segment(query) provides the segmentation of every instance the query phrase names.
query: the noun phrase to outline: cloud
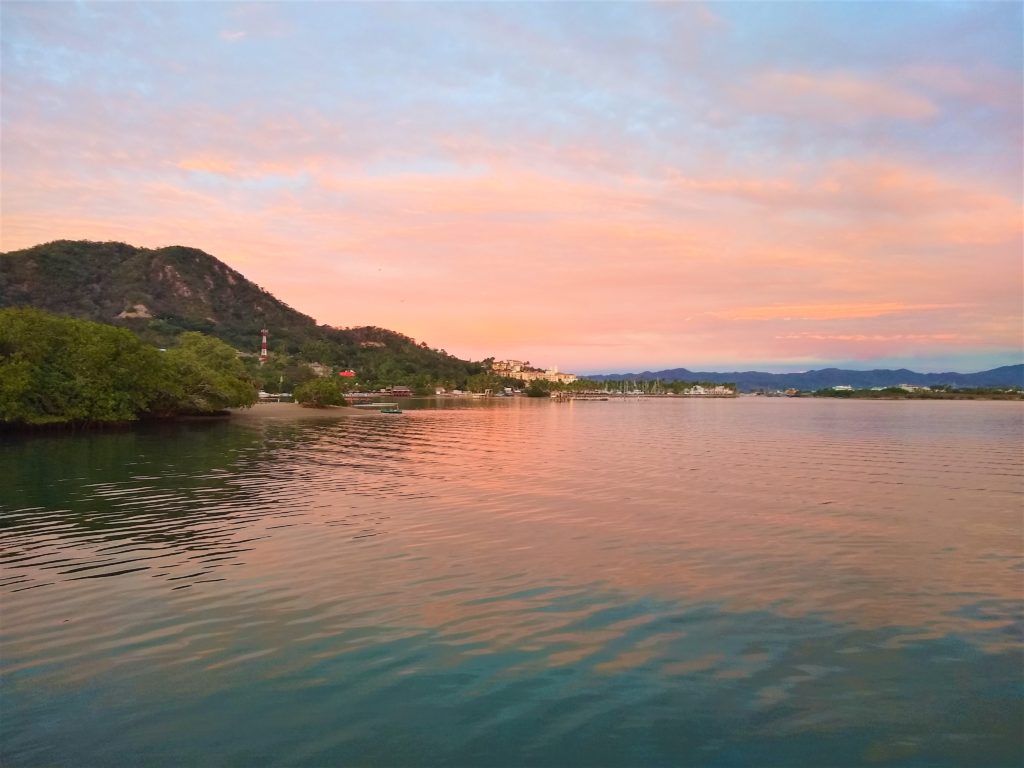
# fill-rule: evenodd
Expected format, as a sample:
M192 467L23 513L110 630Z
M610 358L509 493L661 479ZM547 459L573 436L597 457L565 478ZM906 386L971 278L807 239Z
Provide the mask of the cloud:
M1018 70L997 55L966 63L922 38L870 56L830 50L812 36L799 45L774 46L743 5L713 7L719 21L694 4L604 5L594 14L563 5L481 7L323 4L153 6L162 23L151 26L146 8L86 6L80 15L17 2L5 7L2 247L17 248L60 237L114 238L152 247L178 242L206 249L323 323L383 325L478 359L498 352L570 366L618 361L825 360L845 346L862 355L979 344L1011 346L1020 342L1021 214ZM776 31L794 28L780 5Z
M954 333L920 334L835 334L803 332L805 333L777 335L773 338L790 340L795 339L807 339L819 341L854 341L858 342L897 341L962 341L973 340L978 337Z
M748 83L736 90L736 96L740 103L752 110L795 118L809 119L830 124L846 124L880 118L913 121L922 121L936 117L939 111L935 103L921 93L893 84L878 76L873 77L846 72L771 71L753 76Z
M862 234L869 237L895 231L900 238L906 235L911 221L928 227L917 232L917 238L927 242L994 243L1018 240L1021 233L1020 202L996 187L973 178L950 175L948 168L941 172L891 160L865 157L854 160L846 159L815 167L797 166L787 176L765 177L696 177L674 173L669 175L676 190L703 196L722 196L786 213L820 213L830 215L835 222L854 221Z
M934 62L908 64L896 70L895 75L897 80L911 87L927 89L936 97L951 97L965 101L978 103L1000 109L1010 109L1019 112L1021 104L1021 77L1019 73L1007 72L983 63L976 63L970 67L956 66Z
M177 167L185 170L233 176L238 174L237 164L232 160L223 156L203 155L185 158L177 163Z
M803 320L873 318L884 316L926 311L960 309L971 306L967 304L906 304L895 302L844 304L813 304L801 305L748 307L721 313L722 317L732 320L743 321L754 321L770 319Z

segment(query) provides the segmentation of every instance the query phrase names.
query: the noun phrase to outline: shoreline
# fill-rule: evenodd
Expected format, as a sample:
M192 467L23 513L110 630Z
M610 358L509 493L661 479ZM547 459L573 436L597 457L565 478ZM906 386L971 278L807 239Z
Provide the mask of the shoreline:
M286 420L332 419L350 417L361 418L375 415L376 411L365 409L360 409L349 406L330 406L323 408L307 408L295 403L275 402L258 403L248 408L228 409L231 421Z

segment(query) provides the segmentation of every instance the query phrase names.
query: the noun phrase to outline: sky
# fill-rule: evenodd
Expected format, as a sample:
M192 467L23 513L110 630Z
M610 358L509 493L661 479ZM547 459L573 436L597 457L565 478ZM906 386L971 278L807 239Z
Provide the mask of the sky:
M973 371L1024 361L1024 276L1022 272L1022 4L1018 2L738 3L1 3L0 250L8 251L58 239L118 240L149 248L177 244L204 249L321 324L389 327L463 358L512 358L583 374L663 369L795 371L828 366Z

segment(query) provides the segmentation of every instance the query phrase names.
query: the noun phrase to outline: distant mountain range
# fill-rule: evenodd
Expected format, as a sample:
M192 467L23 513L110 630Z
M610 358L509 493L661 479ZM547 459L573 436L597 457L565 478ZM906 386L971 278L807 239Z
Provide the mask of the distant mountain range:
M841 385L848 385L857 388L886 387L902 384L925 385L950 385L960 387L997 387L1024 386L1024 364L1017 364L975 373L920 373L905 369L879 369L866 371L831 368L795 373L776 374L756 371L726 372L692 371L684 368L616 374L592 375L585 378L600 381L648 381L657 379L664 381L682 380L721 383L735 383L739 392L784 390L789 388L810 391Z
M483 369L481 364L462 360L396 332L376 327L336 328L317 324L314 319L292 308L211 255L194 248L174 246L157 249L138 248L124 243L62 240L0 255L0 307L32 307L63 315L125 327L157 346L171 346L175 337L185 331L198 331L220 338L243 352L258 354L262 327L270 329L270 355L285 353L321 363L356 368L364 378L403 382L421 374L437 380L461 381Z

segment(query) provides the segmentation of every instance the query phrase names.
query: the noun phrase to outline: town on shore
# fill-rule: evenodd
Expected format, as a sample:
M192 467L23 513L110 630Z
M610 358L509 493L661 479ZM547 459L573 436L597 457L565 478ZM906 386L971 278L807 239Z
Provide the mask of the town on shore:
M439 397L547 397L557 400L603 400L630 397L734 398L738 396L799 398L804 397L874 399L1024 399L1024 387L955 387L951 385L922 385L903 383L893 386L856 387L844 384L812 390L786 389L759 389L752 392L738 393L736 384L697 381L603 377L600 381L582 378L576 374L560 371L557 367L543 368L532 366L527 360L489 360L489 371L469 378L465 389L436 386L431 389L393 385L362 391L357 388L354 371L336 371L325 365L314 363L309 367L318 377L349 376L353 384L346 389L345 397L351 400L372 399L384 395L392 397L434 396ZM278 395L261 392L261 399L279 399Z
M437 386L423 388L403 385L390 385L375 389L359 390L356 371L335 369L320 363L312 363L309 368L318 377L338 377L344 381L345 397L351 400L376 398L384 395L392 397L432 396L441 397L546 397L557 400L606 399L617 397L736 397L735 384L716 384L708 382L668 381L594 381L552 368L532 367L528 361L502 360L489 361L489 368L486 372L467 378L466 388ZM261 392L261 400L277 400L283 395Z

